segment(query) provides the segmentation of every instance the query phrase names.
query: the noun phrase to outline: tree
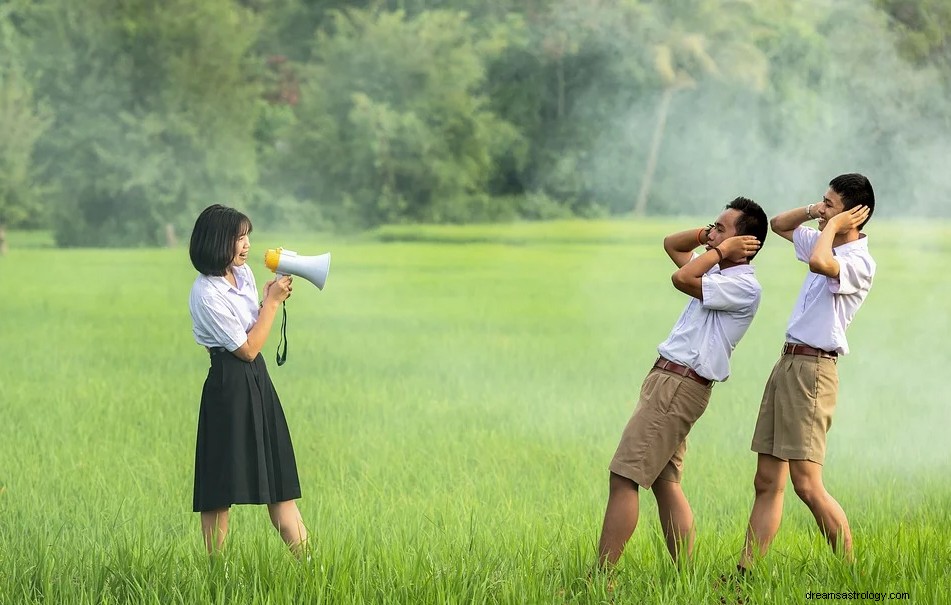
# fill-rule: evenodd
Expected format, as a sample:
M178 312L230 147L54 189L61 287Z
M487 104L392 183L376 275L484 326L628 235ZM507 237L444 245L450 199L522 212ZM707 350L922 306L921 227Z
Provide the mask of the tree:
M367 8L371 0L239 0L239 3L254 11L260 17L261 28L256 47L259 53L265 56L283 56L295 62L305 63L311 61L313 50L313 39L316 32L327 25L335 11L341 10Z
M938 67L944 78L946 85L951 85L951 4L944 0L875 0L875 4L887 13L891 20L890 26L897 32L897 45L903 56L917 65L933 65Z
M768 65L765 55L749 39L736 37L735 33L742 30L763 35L752 28L737 27L751 20L748 12L754 8L751 2L734 2L725 7L719 2L705 1L684 6L682 2L671 2L658 7L651 15L654 22L649 29L654 35L654 68L661 85L661 94L658 102L655 126L646 163L642 175L640 188L634 207L634 214L641 217L645 214L673 96L678 91L695 87L706 77L723 78L741 82L755 92L765 91Z
M501 165L494 181L494 191L512 196L537 192L582 215L599 214L613 205L614 194L600 177L602 163L598 149L605 137L617 136L617 119L643 93L649 77L644 60L644 13L650 9L636 0L568 0L560 2L535 2L517 19L509 18L507 35L510 41L504 53L490 63L486 87L493 111L517 128L530 145L525 158L511 158Z
M149 0L91 0L77 4L68 0L46 0L25 5L19 17L36 50L30 58L30 69L38 90L48 101L58 118L37 146L48 167L45 177L53 187L54 227L59 245L155 245L163 242L169 225L188 228L198 208L213 202L240 199L255 181L254 128L261 102L249 52L257 34L252 13L227 0L153 2Z
M460 221L491 218L494 212L485 192L496 158L517 143L516 131L486 108L486 99L478 93L485 76L484 60L505 42L480 36L462 13L429 10L410 20L401 12L350 11L336 13L314 42L314 65L303 67L303 81L296 123L280 138L285 151L274 156L268 183L282 182L293 188L292 196L319 204L327 216L336 221L365 227L392 221Z
M39 187L35 181L35 169L33 157L35 143L49 125L49 116L34 100L32 88L24 76L20 58L22 48L25 43L18 35L9 20L9 15L0 5L0 255L7 252L6 227L35 223L42 210Z

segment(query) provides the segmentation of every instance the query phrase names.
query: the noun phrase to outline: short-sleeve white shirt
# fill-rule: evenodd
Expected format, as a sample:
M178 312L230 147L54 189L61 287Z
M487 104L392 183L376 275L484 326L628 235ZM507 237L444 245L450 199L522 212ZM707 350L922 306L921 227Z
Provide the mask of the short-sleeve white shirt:
M257 320L259 309L257 299L257 289L253 273L247 265L233 267L236 286L232 286L225 277L205 275L201 274L195 279L190 294L189 307L193 323L193 333L197 343L207 347L223 347L229 351L235 351L247 341L247 334Z
M868 237L863 235L858 239L832 249L839 266L839 278L832 278L811 272L806 276L787 326L786 341L846 355L849 351L846 330L869 293L877 266L868 250ZM800 226L793 233L793 241L797 258L807 264L821 232L811 227Z
M746 332L759 306L761 298L761 287L755 276L755 271L752 265L741 265L722 270L716 265L701 277L702 301L692 297L668 337L658 348L658 353L669 360L689 367L705 378L716 381L725 381L730 375L730 357L737 344Z

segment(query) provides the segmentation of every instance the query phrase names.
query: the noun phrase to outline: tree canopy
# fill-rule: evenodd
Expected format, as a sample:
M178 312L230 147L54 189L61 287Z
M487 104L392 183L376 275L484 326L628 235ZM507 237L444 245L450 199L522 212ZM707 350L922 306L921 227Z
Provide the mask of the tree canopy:
M740 194L776 209L815 198L833 175L856 170L868 174L883 201L879 215L951 216L946 140L951 140L951 8L942 0L760 0L490 0L207 0L202 2L133 0L0 0L0 242L4 228L51 228L63 246L160 246L172 232L186 233L199 210L212 202L239 206L265 226L358 229L394 222L464 222L580 216L704 213Z

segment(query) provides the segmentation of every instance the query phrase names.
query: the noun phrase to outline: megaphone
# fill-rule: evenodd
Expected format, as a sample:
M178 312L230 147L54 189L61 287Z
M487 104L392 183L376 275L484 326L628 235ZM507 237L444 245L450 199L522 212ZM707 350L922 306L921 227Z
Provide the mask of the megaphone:
M275 249L268 249L265 253L265 264L267 268L279 275L292 275L301 277L311 282L322 290L325 284L329 271L331 254L327 253L315 256L302 256L293 251L280 248Z

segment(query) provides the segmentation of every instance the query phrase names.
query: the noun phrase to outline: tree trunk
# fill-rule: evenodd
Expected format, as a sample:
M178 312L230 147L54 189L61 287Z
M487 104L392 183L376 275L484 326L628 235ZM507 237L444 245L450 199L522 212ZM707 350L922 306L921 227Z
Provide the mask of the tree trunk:
M662 94L658 108L657 119L649 153L634 210L635 216L641 217L645 215L646 208L662 140L669 111L671 101L675 88L671 86L665 88Z
M0 223L0 256L5 255L8 250L8 246L6 236L6 228L4 224Z
M557 119L560 122L564 115L565 95L565 80L563 54L558 57L556 72L557 78Z
M165 239L166 247L172 248L176 247L178 242L173 223L167 223L165 226Z

